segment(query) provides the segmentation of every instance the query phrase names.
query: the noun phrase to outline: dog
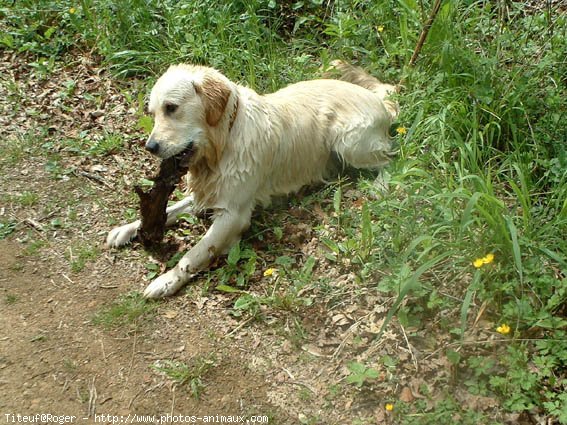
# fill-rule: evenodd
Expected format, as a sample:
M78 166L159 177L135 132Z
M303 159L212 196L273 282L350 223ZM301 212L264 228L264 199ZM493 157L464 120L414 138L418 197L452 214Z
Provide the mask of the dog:
M357 168L377 168L386 165L392 156L389 129L398 112L398 104L388 97L396 91L396 86L382 83L360 68L336 60L331 67L338 76L292 84L272 94L260 95L251 89L235 83L213 68L184 64L171 66L157 81L150 94L148 110L154 117L154 127L145 145L146 150L162 159L189 153L189 171L187 175L188 197L167 208L167 225L173 224L179 214L212 211L212 224L203 237L182 258L177 265L151 282L144 292L145 298L161 298L175 293L216 257L227 253L249 226L253 210L257 204L268 205L272 196L292 193L309 184L324 181L337 158L342 164ZM140 224L138 220L111 230L105 243L109 247L118 247L129 243L136 235Z

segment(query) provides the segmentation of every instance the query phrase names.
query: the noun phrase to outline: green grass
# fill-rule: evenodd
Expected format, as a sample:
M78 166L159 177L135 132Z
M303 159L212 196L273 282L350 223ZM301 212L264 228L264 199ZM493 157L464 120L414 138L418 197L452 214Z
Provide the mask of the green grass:
M188 363L172 360L158 360L151 365L152 369L165 376L179 386L186 386L191 396L198 400L206 386L204 380L207 374L212 369L217 366L214 355L207 356L196 356Z
M202 0L188 2L127 0L118 4L109 0L82 0L72 5L60 0L22 1L15 8L10 1L0 0L1 47L25 54L38 74L48 76L56 60L82 49L100 54L106 65L119 79L140 75L151 80L173 62L186 61L216 66L230 78L261 90L273 90L294 81L318 77L320 68L336 57L358 63L385 81L404 81L405 88L398 97L403 110L396 125L408 131L395 136L399 145L399 155L382 177L388 184L387 191L376 186L373 173L364 173L357 182L347 179L304 199L306 209L317 203L332 217L332 232L320 225L314 233L327 249L327 261L356 275L356 290L371 290L390 295L395 302L387 316L389 324L395 318L417 336L434 322L438 333L450 336L451 346L446 349L455 371L454 382L466 382L469 393L499 398L504 412L538 411L567 424L566 334L565 305L567 298L567 160L566 15L553 6L534 8L527 2L444 1L415 68L407 65L432 1L344 2L293 2L253 0L220 3ZM317 301L304 294L317 291L332 304L339 304L350 288L339 289L297 260L285 249L281 224L264 217L262 225L275 235L269 254L280 262L264 266L256 252L245 245L211 276L221 289L235 294L234 313L256 317L267 308L293 314ZM455 414L465 423L499 423L481 412L464 410L449 393L433 408L420 400L410 406L398 401L393 413L400 424L449 423ZM494 324L494 337L502 340L485 345L498 354L480 356L463 344L481 305L485 306L483 318ZM67 150L93 156L110 154L123 145L122 137L108 133L97 140L62 141ZM259 297L246 292L248 283L269 266L279 269L269 293ZM1 143L2 163L15 163L29 147ZM495 261L476 269L472 262L493 252ZM356 205L345 195L350 189L362 193L362 202ZM13 232L13 222L1 222L0 239ZM507 323L512 331L506 335L496 333L496 326ZM55 157L50 169L55 176L64 173ZM15 82L9 83L12 98L21 96ZM259 239L269 234L255 231ZM63 90L73 91L71 82Z
M152 316L153 312L158 304L154 303L143 298L141 294L135 292L124 296L117 300L113 304L104 307L92 317L92 323L103 327L106 329L113 329L122 328L129 329L137 326L145 320Z
M76 244L68 248L66 252L66 257L70 264L71 270L76 273L81 272L85 267L88 263L96 259L100 253L100 247L86 243L82 243L80 244Z

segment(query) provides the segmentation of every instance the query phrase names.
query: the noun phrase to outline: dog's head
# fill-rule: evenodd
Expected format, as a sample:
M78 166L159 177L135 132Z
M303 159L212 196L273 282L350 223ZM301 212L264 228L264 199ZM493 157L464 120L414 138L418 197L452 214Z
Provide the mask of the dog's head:
M154 117L154 128L146 143L145 148L154 155L164 159L181 154L188 154L193 158L205 158L208 162L217 161L220 157L222 147L217 137L211 137L211 132L215 130L220 131L229 126L227 114L227 106L230 102L234 103L236 98L236 91L233 83L217 71L211 68L188 65L176 65L169 68L157 81L151 92L148 110Z

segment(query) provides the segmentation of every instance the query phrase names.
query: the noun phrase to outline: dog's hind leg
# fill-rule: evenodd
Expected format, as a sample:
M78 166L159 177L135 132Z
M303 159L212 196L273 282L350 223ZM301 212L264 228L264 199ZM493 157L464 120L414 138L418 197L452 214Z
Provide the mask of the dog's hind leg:
M114 228L109 233L106 240L106 245L108 248L115 247L119 247L127 244L136 237L139 228L141 224L141 220L137 220L131 223ZM194 213L193 195L190 195L166 209L167 217L166 226L172 226L177 220L179 215L185 213Z
M239 241L242 233L249 226L252 208L247 208L243 211L224 211L216 216L211 226L202 239L192 248L188 251L175 267L151 282L144 292L145 298L160 298L174 294L182 287L198 272L206 268L215 257L227 253L233 245Z

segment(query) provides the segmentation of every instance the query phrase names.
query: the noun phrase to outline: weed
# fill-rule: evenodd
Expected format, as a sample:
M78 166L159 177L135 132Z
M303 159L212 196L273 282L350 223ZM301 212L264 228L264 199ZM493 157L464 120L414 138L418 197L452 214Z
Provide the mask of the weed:
M97 258L100 253L100 249L96 245L81 244L70 246L66 252L66 256L70 264L71 268L73 272L77 273L83 270L87 263Z
M37 334L39 335L34 335L34 336L30 338L30 342L43 342L47 340L47 336L43 334Z
M31 239L28 245L26 245L24 252L26 256L33 256L37 254L37 252L48 245L47 241L43 239Z
M24 158L35 152L40 144L38 141L41 141L45 136L43 130L30 130L25 133L10 137L6 137L0 140L0 165L10 166L14 166L20 162Z
M227 257L225 266L218 269L216 273L219 281L221 290L230 291L230 283L233 287L240 288L244 288L247 286L248 280L256 271L256 262L257 258L256 254L252 249L246 248L242 249L239 242L230 249Z
M64 358L63 361L63 366L66 371L70 373L75 373L78 367L77 363L71 359L69 358Z
M354 385L359 388L371 381L376 380L379 376L379 372L376 370L361 363L355 362L350 362L347 367L350 373L347 377L347 382Z
M25 207L27 207L32 206L36 204L39 198L39 196L35 193L27 191L25 191L20 194L17 198L17 202L21 205Z
M105 156L119 152L123 147L125 143L123 136L118 134L110 133L105 133L100 135L96 135L92 138L87 136L86 134L79 138L65 139L61 142L61 145L65 151L78 155L89 156Z
M17 295L13 294L6 294L4 298L4 300L7 305L11 305L16 303L17 302L19 298Z
M13 233L16 228L17 223L14 221L9 220L11 221L0 221L0 240L7 238L11 233Z
M148 280L152 280L158 276L160 272L161 268L160 268L159 264L153 263L149 262L151 263L146 263L145 268L146 266L147 271L146 278Z
M199 399L205 387L204 378L210 370L216 366L216 360L213 354L208 356L198 356L192 359L189 364L178 361L170 360L158 360L150 366L152 369L165 376L179 386L187 386L192 397Z
M92 321L93 324L102 326L107 329L124 328L137 327L143 321L151 316L158 304L147 300L139 293L134 292L120 298L111 305L105 307L93 316Z

